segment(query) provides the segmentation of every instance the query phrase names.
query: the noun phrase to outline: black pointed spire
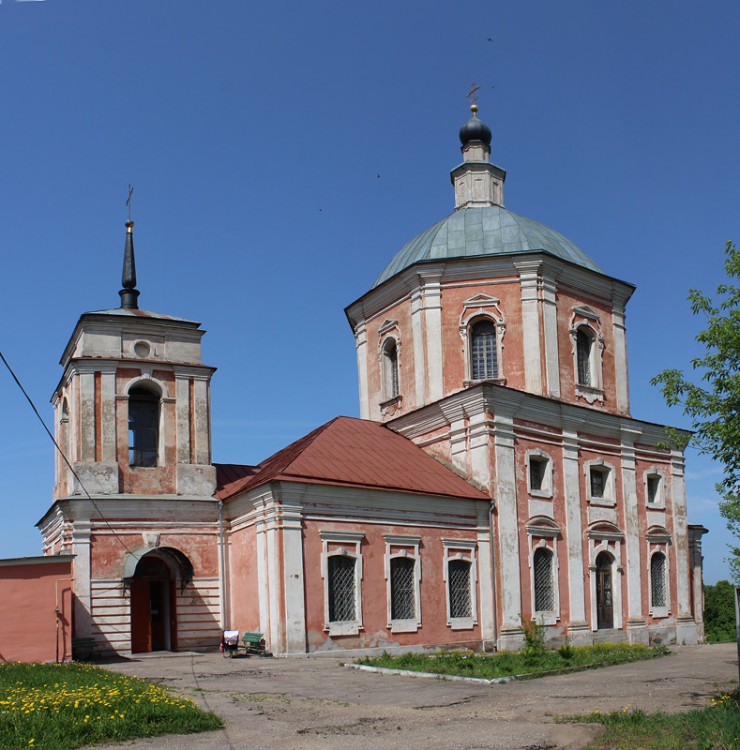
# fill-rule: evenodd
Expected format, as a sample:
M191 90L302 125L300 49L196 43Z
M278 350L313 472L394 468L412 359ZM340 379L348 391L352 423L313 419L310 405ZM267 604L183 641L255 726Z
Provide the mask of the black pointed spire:
M133 221L130 220L126 222L126 237L122 278L122 288L119 292L121 299L121 309L138 309L138 304L137 300L140 293L136 288L136 275L133 236L132 230L134 225Z

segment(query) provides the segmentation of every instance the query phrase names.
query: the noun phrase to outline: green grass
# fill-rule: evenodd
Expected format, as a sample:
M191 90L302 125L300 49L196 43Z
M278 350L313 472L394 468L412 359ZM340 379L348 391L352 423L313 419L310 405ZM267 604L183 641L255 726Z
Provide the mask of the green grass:
M733 694L722 694L713 699L708 707L679 714L654 713L649 715L640 710L605 713L594 712L585 716L560 718L560 722L597 722L604 725L604 731L587 750L738 750L740 746L740 706L738 702L739 695L737 691Z
M174 733L181 734L217 729L222 726L221 720L213 714L205 713L190 700L174 695L157 685L140 679L116 674L88 664L32 664L9 663L0 665L0 749L15 750L37 747L46 750L71 750L87 745Z
M385 653L377 657L362 658L359 663L377 667L490 679L515 675L541 675L545 673L568 671L623 663L656 657L670 653L666 647L649 647L637 645L604 643L590 646L574 647L566 646L556 650L547 649L535 655L530 655L514 652L500 652L494 655L479 654L468 651L457 651L433 654L408 654L393 656Z

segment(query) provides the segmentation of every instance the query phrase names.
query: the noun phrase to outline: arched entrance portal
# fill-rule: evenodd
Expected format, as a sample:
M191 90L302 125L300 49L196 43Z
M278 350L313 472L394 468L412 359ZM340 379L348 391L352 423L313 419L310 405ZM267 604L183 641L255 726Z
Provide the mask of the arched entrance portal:
M166 650L177 651L177 631L176 584L178 580L184 585L192 578L192 567L186 557L177 550L162 548L147 553L138 560L133 575L129 580L130 586L131 620L131 652L146 652Z
M596 559L596 589L597 611L597 629L610 629L614 627L613 604L612 575L612 568L613 558L608 552L601 552Z

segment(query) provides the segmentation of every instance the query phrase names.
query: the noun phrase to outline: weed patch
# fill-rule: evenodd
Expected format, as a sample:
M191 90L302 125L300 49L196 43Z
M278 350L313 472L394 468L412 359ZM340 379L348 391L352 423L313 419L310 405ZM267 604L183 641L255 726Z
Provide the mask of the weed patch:
M641 710L631 710L629 706L618 712L601 713L596 709L588 715L559 718L560 722L580 722L599 723L604 726L604 732L587 750L632 750L637 747L643 750L738 750L740 746L740 706L737 691L732 694L722 694L712 699L707 707L679 714L668 714L661 712L648 714Z
M590 646L573 647L569 645L558 650L533 648L524 653L503 651L493 655L464 651L441 652L434 654L406 654L395 656L385 653L379 656L362 658L358 663L370 666L432 673L436 674L475 677L487 679L526 674L531 676L605 666L662 656L670 653L666 647L649 647L638 645L602 643Z
M36 746L48 750L71 750L88 745L175 733L182 734L218 729L223 724L217 716L202 711L190 700L174 695L161 686L139 679L116 674L90 664L31 664L9 663L0 665L0 746L5 750L18 750Z

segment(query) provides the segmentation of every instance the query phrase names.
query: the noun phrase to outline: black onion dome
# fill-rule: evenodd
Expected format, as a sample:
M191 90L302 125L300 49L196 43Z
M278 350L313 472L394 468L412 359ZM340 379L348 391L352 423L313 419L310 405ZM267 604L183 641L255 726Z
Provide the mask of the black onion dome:
M491 131L489 127L477 117L477 106L473 111L471 118L460 128L459 135L460 140L463 147L469 143L474 141L483 142L485 145L490 146L492 137Z

